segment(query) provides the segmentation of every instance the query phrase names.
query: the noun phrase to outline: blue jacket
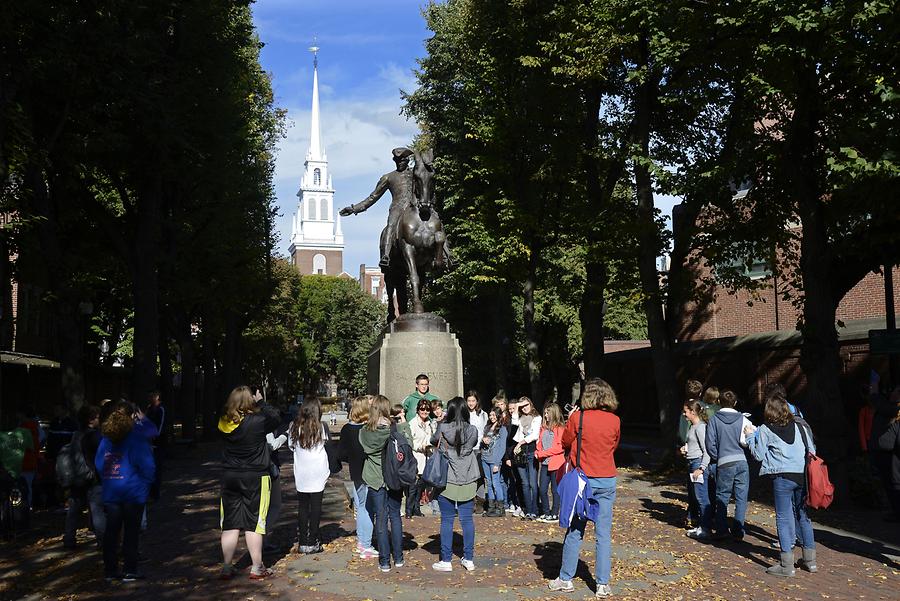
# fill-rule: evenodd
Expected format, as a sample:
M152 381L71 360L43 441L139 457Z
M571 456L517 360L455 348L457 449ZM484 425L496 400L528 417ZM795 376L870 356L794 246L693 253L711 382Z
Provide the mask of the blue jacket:
M559 523L561 527L568 528L576 515L586 520L596 522L599 512L599 504L593 495L593 489L587 477L580 468L575 468L564 475L559 483L558 490L560 501Z
M797 474L805 472L805 446L799 428L800 424L791 424L793 427L792 440L787 441L766 425L760 426L748 440L748 448L755 459L761 462L759 476L789 473ZM806 432L810 452L815 454L815 446L810 432Z
M155 476L155 465L150 444L142 428L134 428L121 443L115 445L106 437L102 437L95 460L95 465L101 478L103 503L146 503L150 486Z
M484 436L491 436L492 440L490 444L482 450L482 461L490 465L497 465L501 464L506 451L506 445L508 434L507 426L500 426L500 427L495 437L488 433L487 429L490 425L489 423L485 428Z
M711 459L721 466L740 461L746 462L746 457L742 443L744 438L742 432L745 425L751 423L741 413L729 408L723 408L714 414L707 425L705 439L707 451Z

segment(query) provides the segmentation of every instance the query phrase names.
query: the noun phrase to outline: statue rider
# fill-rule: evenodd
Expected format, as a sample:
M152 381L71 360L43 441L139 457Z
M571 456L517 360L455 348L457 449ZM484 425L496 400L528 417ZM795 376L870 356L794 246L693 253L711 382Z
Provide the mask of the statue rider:
M393 149L392 154L396 166L395 170L382 176L371 194L358 204L353 204L340 210L340 215L344 216L361 213L366 210L381 198L386 191L390 190L392 198L389 210L387 225L382 231L380 238L380 257L379 265L384 272L388 267L390 259L390 252L394 242L398 236L398 225L404 210L414 202L414 181L413 172L409 168L409 158L413 155L413 151L404 147Z

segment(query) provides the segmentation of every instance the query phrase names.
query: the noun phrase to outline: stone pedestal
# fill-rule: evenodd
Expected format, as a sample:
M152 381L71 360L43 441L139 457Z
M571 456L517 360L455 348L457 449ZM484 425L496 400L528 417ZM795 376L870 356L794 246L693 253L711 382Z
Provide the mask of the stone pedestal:
M370 352L368 359L367 387L369 394L382 394L395 403L399 403L415 389L415 377L421 373L427 374L430 381L430 392L445 401L453 397L463 395L462 351L457 339L444 319L431 313L417 314L408 313L400 316L387 326L381 338Z

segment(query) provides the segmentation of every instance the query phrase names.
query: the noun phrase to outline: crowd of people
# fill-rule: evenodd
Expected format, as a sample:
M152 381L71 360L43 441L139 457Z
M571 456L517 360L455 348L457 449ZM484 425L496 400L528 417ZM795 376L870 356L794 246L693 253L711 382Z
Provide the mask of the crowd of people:
M423 508L438 519L440 550L432 569L453 572L453 528L458 517L463 543L458 565L468 571L476 570L476 512L486 519L510 517L558 524L565 529L559 575L547 584L552 591L570 592L588 520L596 525L595 575L598 597L610 596L610 541L617 472L614 457L620 438L617 395L603 379L587 380L578 406L565 409L550 401L539 410L528 396L508 401L501 393L484 406L476 390L444 402L430 392L427 374L417 376L414 392L397 405L379 394L353 398L338 440L333 440L318 399L306 399L289 419L263 400L261 389L239 386L229 394L217 426L224 446L220 514L223 580L237 576L234 559L242 531L251 560L249 578L256 581L275 575L262 558L281 514L281 448L291 451L297 502L297 554L322 553L320 529L324 491L330 477L347 465L356 524L356 553L363 559L377 559L382 573L403 567L403 519L424 517ZM734 392L687 381L678 448L684 459L688 505L687 536L701 542L743 540L751 476L770 482L774 500L779 561L765 570L773 576L792 577L798 568L812 573L818 570L812 524L806 509L808 456L816 451L814 431L778 382L767 386L761 406L747 413ZM26 505L31 503L36 450L53 442L58 470L66 471L67 512L63 545L74 548L76 530L86 507L98 548L102 550L105 578L130 581L142 578L137 565L140 532L146 528L148 501L158 499L166 411L154 392L145 411L125 400L81 407L76 424L59 417L47 431L27 410L17 415L18 427L3 433L2 479L22 482ZM900 386L890 390L873 380L869 401L859 415L860 442L884 482L895 521L900 512ZM435 486L433 468L439 458L446 462L443 482ZM727 512L733 498L734 509L730 521Z

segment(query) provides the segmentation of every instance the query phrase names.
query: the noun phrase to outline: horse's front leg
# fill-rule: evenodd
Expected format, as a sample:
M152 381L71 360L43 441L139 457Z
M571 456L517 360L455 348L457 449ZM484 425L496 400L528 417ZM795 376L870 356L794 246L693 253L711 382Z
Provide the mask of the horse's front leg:
M434 262L435 268L440 269L444 267L445 263L445 258L444 247L446 243L446 236L442 230L439 230L434 232L434 249L435 253L434 258Z
M424 313L424 307L421 301L420 294L420 279L417 268L415 258L415 249L411 244L403 243L403 253L406 264L412 290L413 310L414 313Z

